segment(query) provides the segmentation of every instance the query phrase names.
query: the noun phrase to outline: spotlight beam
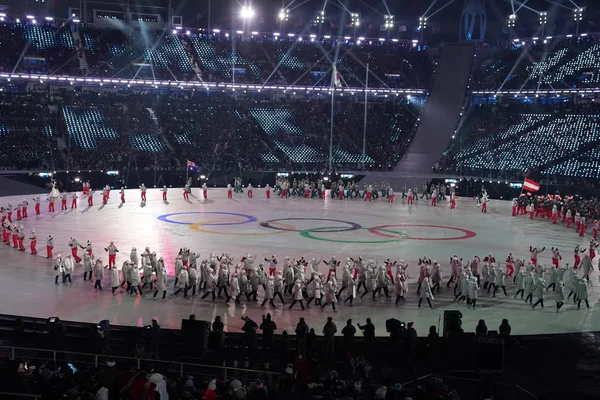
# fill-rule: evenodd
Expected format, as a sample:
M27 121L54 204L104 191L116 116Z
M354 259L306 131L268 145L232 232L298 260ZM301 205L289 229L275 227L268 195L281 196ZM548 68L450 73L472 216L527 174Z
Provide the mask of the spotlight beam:
M292 11L308 2L309 1L311 0L306 0L304 1L292 8L290 8L290 5L295 2L294 1L288 5L288 8L287 6L286 10L291 12Z
M571 8L553 1L549 0L546 0L549 2L555 5L566 9L570 11L572 10Z
M511 4L512 12L513 16L515 13L514 2L515 1L511 0Z
M427 16L428 13L431 9L437 2L439 0L434 0L429 6L426 10L426 11L422 13L423 16Z
M367 3L365 1L361 0L362 3L367 6L374 11L382 16L383 16L385 15Z
M349 9L345 7L345 6L340 0L336 0L338 1L338 4L332 4L339 7L345 10L346 12L351 13Z
M454 3L455 0L451 0L451 1L447 3L431 14L425 17L429 18L428 19L432 17L439 12L453 3Z
M299 81L307 74L310 72L312 72L311 69L307 68L305 72L292 83L291 84L290 86L294 86ZM324 54L315 64L315 65L319 65L319 64L322 60L326 58L326 57Z
M300 42L296 41L294 41L288 50L277 64L266 80L262 83L261 88L262 88L266 85L269 80L278 70L281 66L283 62L286 58L293 50ZM307 28L306 28L303 33L304 35L306 32ZM321 48L322 50L322 46L318 46Z
M516 11L517 12L522 8L524 8L529 10L537 14L539 14L539 11L534 9L530 7L525 5L526 1L522 3L520 1L516 0L513 1L518 4L519 4L519 6Z
M386 9L388 15L391 15L391 13L387 4L385 0L382 0L383 3Z

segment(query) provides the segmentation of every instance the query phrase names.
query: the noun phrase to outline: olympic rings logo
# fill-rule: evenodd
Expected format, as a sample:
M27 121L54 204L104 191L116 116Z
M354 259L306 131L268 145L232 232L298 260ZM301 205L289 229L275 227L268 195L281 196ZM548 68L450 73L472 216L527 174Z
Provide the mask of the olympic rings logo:
M295 231L305 238L313 240L351 244L382 244L410 240L440 241L469 239L476 236L475 232L461 228L446 226L423 224L392 224L382 225L366 228L355 222L334 219L306 217L295 217L274 219L258 222L259 226L271 230L260 232L224 232L206 228L213 226L223 226L244 225L259 221L256 217L244 214L227 212L181 212L162 215L156 218L163 222L188 226L195 231L205 233L236 236L258 236L282 234ZM323 234L351 232L360 230L384 238L379 240L350 240L338 238L330 238L319 236ZM219 215L236 217L234 221L211 220L202 222L190 222L180 221L170 218L178 216L191 214L200 215ZM422 237L410 235L397 229L408 228L425 228L443 230L444 236L440 237ZM289 223L291 221L322 221L336 223L332 226L299 229ZM447 231L454 231L463 234L459 236L445 236Z

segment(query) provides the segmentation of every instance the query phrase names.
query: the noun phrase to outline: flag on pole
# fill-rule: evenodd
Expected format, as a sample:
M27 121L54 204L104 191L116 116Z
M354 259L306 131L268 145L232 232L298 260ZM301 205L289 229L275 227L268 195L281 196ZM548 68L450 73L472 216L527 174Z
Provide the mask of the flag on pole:
M533 192L537 192L540 188L540 184L532 180L526 178L524 181L523 185L523 189L526 190Z
M335 87L339 87L342 85L341 78L341 77L338 71L335 62L333 65L333 73L334 79L333 84Z
M195 163L191 161L187 160L187 169L194 172L201 172L201 167Z

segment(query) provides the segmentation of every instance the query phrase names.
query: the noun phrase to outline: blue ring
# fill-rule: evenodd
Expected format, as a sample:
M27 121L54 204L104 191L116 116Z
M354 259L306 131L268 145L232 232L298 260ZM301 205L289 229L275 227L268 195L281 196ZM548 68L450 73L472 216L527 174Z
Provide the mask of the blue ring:
M242 217L246 218L248 220L241 222L220 223L216 223L204 224L207 226L237 225L241 224L245 224L257 221L257 218L249 215L241 214L237 213L221 212L181 212L175 213L165 214L157 217L158 220L169 223L185 225L192 225L194 222L180 222L168 219L171 216L177 215L192 214L215 214L230 215Z

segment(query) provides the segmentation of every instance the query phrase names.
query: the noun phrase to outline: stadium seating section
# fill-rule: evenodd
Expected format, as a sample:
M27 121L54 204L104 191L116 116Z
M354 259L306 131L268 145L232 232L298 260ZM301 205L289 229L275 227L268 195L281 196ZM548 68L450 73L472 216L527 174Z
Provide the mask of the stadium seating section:
M305 95L279 99L272 94L242 94L201 91L171 90L167 93L135 93L130 89L118 94L112 90L86 91L64 89L26 92L21 84L12 84L0 91L0 151L2 155L0 168L15 168L90 169L120 169L135 161L138 168L157 166L164 169L180 168L187 159L194 160L207 169L236 170L240 161L246 170L290 168L314 171L324 169L328 165L331 101L329 96ZM373 99L368 105L368 124L365 162L373 168L389 169L395 164L412 139L419 105L407 104L407 98L395 97ZM333 161L338 167L358 168L362 160L362 148L364 105L351 96L337 97L335 104L333 133Z
M473 83L474 89L485 90L544 89L586 88L597 88L600 83L600 44L595 36L589 35L585 37L548 40L537 40L535 44L528 43L524 46L514 42L510 45L500 48L485 48L481 50L481 56L474 72Z
M278 39L229 37L195 37L155 31L142 31L134 29L101 29L90 27L39 25L8 22L0 24L0 47L5 55L0 61L0 72L14 72L45 73L145 79L225 81L232 82L287 84L330 86L332 79L332 60L337 58L342 82L353 87L364 87L367 62L370 72L369 87L416 88L428 88L432 74L432 66L427 52L420 52L408 42L364 42L359 45L352 42L337 43L328 39L324 42L298 41L295 37ZM77 48L81 48L89 67L80 66ZM71 30L77 30L78 36Z
M460 129L442 161L442 169L458 172L458 166L462 165L463 173L484 176L515 176L529 169L535 169L542 173L569 178L589 178L598 179L600 175L600 152L596 149L600 144L600 107L594 102L569 102L554 105L502 104L481 104L470 109L465 123Z

